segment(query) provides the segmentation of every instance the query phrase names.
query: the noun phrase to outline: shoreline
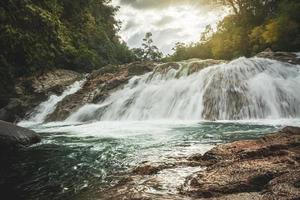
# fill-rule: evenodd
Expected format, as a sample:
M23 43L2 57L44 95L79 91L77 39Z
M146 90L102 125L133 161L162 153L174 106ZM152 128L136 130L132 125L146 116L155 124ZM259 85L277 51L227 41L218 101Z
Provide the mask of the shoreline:
M150 199L160 200L167 199L210 199L208 200L235 199L296 199L300 197L300 127L286 127L277 132L268 134L261 138L253 140L244 140L218 145L202 155L198 154L170 163L143 163L131 171L124 175L123 179L115 186L99 194L99 199ZM180 177L178 170L185 171L185 177ZM183 182L178 184L176 181Z

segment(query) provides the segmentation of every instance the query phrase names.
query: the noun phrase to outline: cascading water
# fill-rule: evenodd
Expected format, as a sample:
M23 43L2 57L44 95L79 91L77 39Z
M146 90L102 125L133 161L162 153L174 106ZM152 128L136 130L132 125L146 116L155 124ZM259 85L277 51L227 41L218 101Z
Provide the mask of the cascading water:
M55 95L51 95L48 100L42 103L35 108L30 117L28 120L25 121L35 123L40 123L44 122L44 121L48 115L52 113L55 109L58 103L63 100L66 96L76 93L81 87L85 81L86 80L82 80L74 82L72 85L71 85L67 87L67 89L59 96Z
M300 66L262 58L240 58L229 63L219 64L202 69L204 67L197 67L199 71L191 74L186 72L197 71L190 68L195 68L196 61L194 60L189 63L174 63L173 66L163 65L158 66L154 72L146 74L142 76L132 78L124 88L114 93L102 103L86 105L70 116L66 121L113 120L146 120L169 119L200 120L198 119L221 120L271 118L273 119L295 117L300 117ZM203 66L203 61L198 61L200 66Z
M78 82L71 86L60 96L52 96L48 101L41 104L31 118L32 123L22 124L41 134L43 141L36 146L29 148L18 155L10 157L14 167L6 167L4 182L10 183L17 180L8 186L16 189L22 199L99 199L99 190L105 197L106 189L125 179L122 175L142 164L150 164L173 163L176 168L163 170L156 174L155 179L144 179L138 182L138 188L157 197L161 194L175 193L176 199L182 199L181 195L177 196L178 188L181 188L184 181L201 168L176 164L187 162L186 158L199 153L203 154L215 144L243 139L252 139L260 137L267 133L273 132L285 125L300 126L300 107L300 66L261 58L241 58L228 63L221 63L211 60L207 61L192 60L176 63L169 63L160 65L151 73L134 77L123 88L116 91L103 101L96 104L89 104L84 106L71 115L66 121L49 123L34 123L34 121L40 122L55 109L56 105L67 95L77 91L83 82ZM251 120L207 122L200 119L251 119ZM253 118L267 118L271 120L252 120Z

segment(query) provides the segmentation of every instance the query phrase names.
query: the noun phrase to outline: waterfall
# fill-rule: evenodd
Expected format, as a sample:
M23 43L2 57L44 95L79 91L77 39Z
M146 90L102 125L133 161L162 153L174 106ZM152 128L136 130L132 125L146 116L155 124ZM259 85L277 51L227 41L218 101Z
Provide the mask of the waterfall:
M42 103L35 108L30 117L26 122L36 123L40 123L44 122L44 121L48 115L52 113L55 109L58 103L63 100L66 96L76 93L81 87L85 81L86 80L81 80L75 82L71 85L67 87L65 91L60 95L51 95L48 100Z
M89 104L84 106L70 116L67 121L111 120L147 120L170 119L195 120L204 119L214 120L251 119L269 118L274 119L296 117L300 117L300 66L262 58L240 58L230 62L221 64L216 63L209 67L204 66L203 61L191 61L165 64L157 66L153 72L140 76L133 77L125 87L113 93L104 101L97 104Z

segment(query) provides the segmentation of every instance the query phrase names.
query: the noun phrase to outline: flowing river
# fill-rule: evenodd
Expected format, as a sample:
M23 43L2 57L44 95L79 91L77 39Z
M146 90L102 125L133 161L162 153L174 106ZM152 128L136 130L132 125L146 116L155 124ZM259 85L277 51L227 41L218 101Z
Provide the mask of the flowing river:
M228 63L220 64L202 69L195 69L195 63L201 62L195 60L177 63L175 67L158 66L153 72L142 76L132 78L127 85L112 94L104 101L94 104L87 104L69 116L66 120L61 122L43 123L47 115L54 111L56 104L66 96L74 93L79 90L83 82L74 83L61 97L52 97L38 107L29 119L18 124L27 127L40 133L42 137L42 142L11 158L6 163L10 166L14 166L5 170L4 189L14 197L25 199L97 199L97 195L118 182L121 174L133 168L144 161L160 162L205 152L217 144L244 139L258 138L267 133L273 132L286 125L300 125L300 66L259 58L241 58ZM188 172L179 170L176 176Z

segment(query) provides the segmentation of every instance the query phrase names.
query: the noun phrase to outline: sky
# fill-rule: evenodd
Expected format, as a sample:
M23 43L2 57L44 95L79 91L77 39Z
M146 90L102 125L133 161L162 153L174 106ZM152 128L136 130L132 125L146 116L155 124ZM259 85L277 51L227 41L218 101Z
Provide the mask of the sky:
M203 32L206 26L210 24L214 27L216 27L217 22L221 20L227 13L223 9L201 4L201 0L112 0L112 4L121 8L118 10L116 18L122 22L122 27L119 34L123 40L127 43L130 48L140 47L146 32L152 32L154 43L165 55L173 53L172 49L176 42L180 42L189 43L199 41L201 32Z

